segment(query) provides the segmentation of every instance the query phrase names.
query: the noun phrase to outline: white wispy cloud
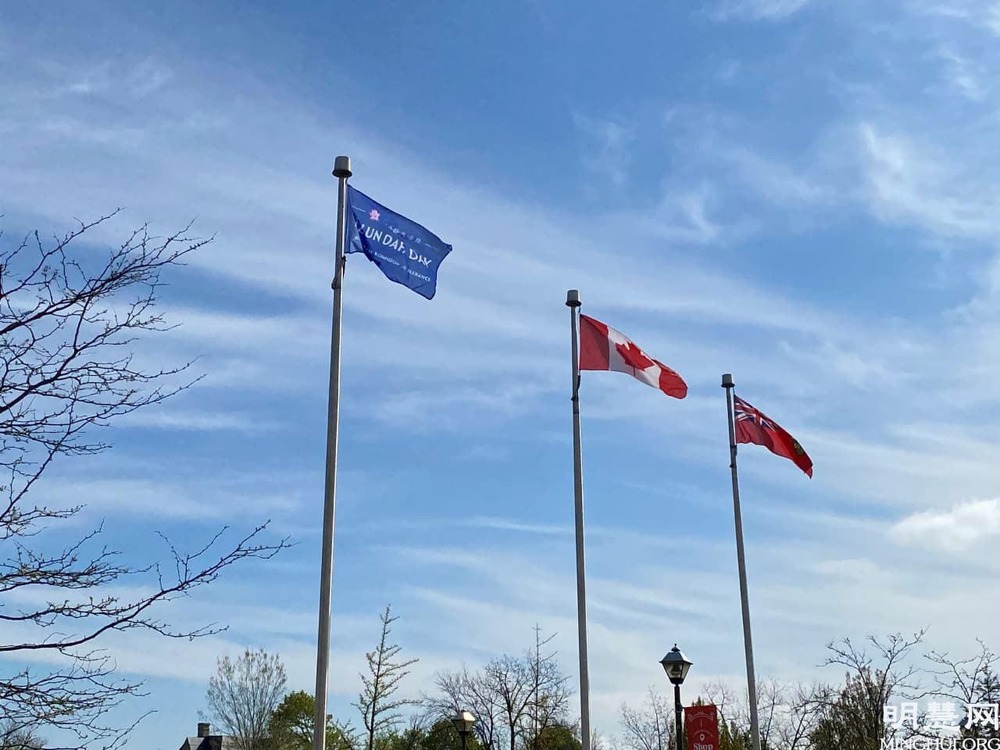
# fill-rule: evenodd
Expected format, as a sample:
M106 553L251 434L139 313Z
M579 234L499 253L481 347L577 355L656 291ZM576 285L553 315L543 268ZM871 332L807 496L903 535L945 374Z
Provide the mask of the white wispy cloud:
M178 409L160 409L135 412L122 419L119 424L124 427L135 427L187 431L222 431L254 432L273 429L277 426L275 422L265 420L247 413L242 414L230 411L218 411L198 410L186 411Z
M769 158L746 147L736 146L727 148L716 143L711 153L736 167L740 178L774 205L789 208L825 205L833 203L835 198L832 184L810 176L794 169L790 165Z
M55 508L85 506L76 523L93 524L96 519L111 518L117 526L130 517L137 519L180 519L225 521L237 517L241 508L252 507L254 517L260 519L276 514L282 516L300 509L303 502L295 475L250 474L207 476L194 460L184 468L164 464L153 459L139 462L122 461L115 456L85 469L72 462L57 466L44 480L35 493L36 501Z
M714 197L712 188L706 184L684 190L668 189L656 211L645 213L643 221L656 236L669 241L699 244L708 244L718 240L725 230L719 223L710 217Z
M1000 535L1000 500L991 499L963 502L943 511L925 511L909 515L892 527L892 536L906 543L948 551L966 550L978 543Z
M961 20L994 34L1000 35L1000 7L992 0L926 0L916 6L923 13Z
M982 73L972 60L959 54L948 47L943 47L938 53L945 66L945 74L952 87L962 96L974 101L981 101L988 95L982 80Z
M619 188L627 182L630 157L629 148L634 137L633 128L619 120L589 117L576 113L573 117L574 126L585 136L582 157L585 168L602 178L609 178L612 184Z
M483 413L523 414L532 408L532 397L563 386L564 357L550 353L563 342L563 323L553 319L565 286L579 286L589 299L627 312L803 332L816 338L816 362L824 358L826 334L869 328L712 268L693 264L672 247L641 246L608 267L606 246L622 242L621 223L584 222L464 187L411 161L382 154L378 141L345 134L343 138L357 145L359 175L389 175L402 204L411 207L464 252L454 253L441 271L441 289L432 306L406 294L385 294L385 281L355 257L348 264L347 314L365 321L345 338L345 353L352 366L385 370L401 360L422 373L418 382L383 396L371 408L376 416L402 425L436 399L440 414L464 414L470 406ZM182 221L186 210L199 210L198 226L223 227L213 245L191 260L193 268L231 283L294 299L296 310L270 314L183 307L167 308L168 319L181 325L170 337L178 356L205 356L198 364L209 374L203 387L296 389L324 370L330 290L324 280L329 273L332 186L321 169L314 178L293 177L268 162L240 160L227 131L161 130L157 123L145 132L169 158L144 153L142 169L161 174L164 182L143 199L157 214ZM715 222L713 188L703 185L669 191L652 229L670 240L707 244L732 233ZM777 164L736 148L732 157L744 172L770 173L760 189L777 201L822 204L825 189ZM38 193L33 187L18 195L18 206L44 206L51 217L82 196L125 194L135 178L127 171L109 179L104 169L78 177L93 180L94 190ZM661 279L646 273L650 260L670 257L672 294L663 296ZM187 92L185 74L174 71L163 97L184 97L198 103L204 94ZM262 131L309 133L316 127L306 119L292 123L286 110L281 130L260 121ZM252 117L205 102L204 111L225 121L259 121L259 111ZM520 284L498 287L483 257L502 265ZM275 151L312 159L298 144L321 140L318 135L291 140ZM205 175L190 191L165 189L166 184L182 184L189 169ZM481 378L499 374L512 380L483 396ZM87 126L99 129L114 119L100 110L91 113ZM531 369L540 377L526 392L521 379ZM858 355L841 347L842 362L858 361ZM455 351L464 351L462 368L451 367ZM410 332L434 333L417 344ZM423 196L404 187L409 184L424 185ZM450 396L441 402L441 383L448 383ZM428 203L425 194L443 195L444 201ZM108 158L133 159L131 152Z
M914 228L922 240L948 238L955 252L996 241L995 176L972 142L974 128L949 140L923 120L910 122L891 102L866 110L871 99L830 117L812 146L794 154L752 143L752 129L737 123L693 142L690 174L664 180L650 210L615 210L594 217L530 205L468 179L436 171L417 156L381 141L378 132L334 118L255 81L150 58L26 65L23 77L2 84L13 102L3 127L10 157L2 168L4 212L23 224L63 227L71 216L93 216L123 202L130 222L154 215L158 226L180 226L194 216L217 243L192 259L189 282L209 291L170 304L167 319L181 324L156 356L202 356L209 377L182 401L183 410L137 418L147 431L234 432L233 442L258 437L255 415L242 405L287 396L267 415L280 441L300 419L283 411L293 402L314 415L325 409L334 187L326 144L347 144L361 188L378 184L381 200L419 218L459 248L442 268L439 295L431 305L385 283L361 258L350 258L346 294L345 373L367 387L354 390L345 410L383 442L427 428L420 418L433 410L436 435L470 425L567 414L566 287L582 288L586 304L674 365L698 385L684 404L665 403L622 375L586 381L588 439L678 459L656 459L652 476L619 476L620 468L596 462L591 506L606 512L610 498L645 498L641 518L621 510L623 528L588 527L595 718L610 732L620 700L639 700L647 682L661 678L656 662L673 640L697 642L702 673L728 675L741 662L719 373L733 370L762 408L790 428L818 460L811 483L764 448L747 447L739 459L744 486L750 581L761 674L814 677L825 639L931 621L942 624L942 638L989 630L999 613L991 602L956 624L954 614L996 571L966 570L964 579L925 551L957 539L959 551L996 535L995 462L988 420L962 410L995 397L976 383L1000 361L988 290L952 318L954 299L915 320L810 298L768 280L768 272L730 272L709 254L748 238L767 241L777 211L828 220L847 206L881 226ZM335 606L355 611L377 596L409 605L401 624L408 650L421 657L419 681L427 685L434 671L529 644L536 623L558 633L564 665L572 671L576 652L570 522L540 523L534 515L385 520L379 501L409 499L404 470L341 474L347 574L337 585L354 584L350 574L384 564L376 583L338 591ZM45 490L49 496L88 499L94 511L122 522L208 522L269 512L314 546L320 478L244 466L101 466L92 474L60 475ZM300 602L283 609L245 603L274 590L309 589L313 570L274 569L254 591L219 590L171 612L185 619L200 613L233 621L234 631L194 646L129 638L114 646L124 670L196 683L207 679L218 653L256 642L280 651L297 685L311 690L313 612ZM644 146L624 120L579 120L574 124L596 144L596 164L626 186L630 155ZM375 621L336 620L333 688L346 710ZM803 0L732 2L717 6L719 19L786 20L808 7ZM547 421L506 440L565 441ZM818 158L831 131L853 134L835 153L832 168ZM662 472L683 462L711 479L673 483ZM915 424L914 393L947 395ZM709 531L667 525L695 506ZM968 87L989 78L952 60ZM145 115L123 122L120 110L144 106ZM961 88L990 103L991 87ZM960 45L948 48L963 64L973 59ZM530 473L526 467L500 464L499 473ZM531 499L539 504L567 502L570 495ZM122 223L96 236L114 241ZM73 154L73 180L60 160Z
M983 188L981 176L963 171L963 163L934 154L931 149L923 148L905 135L882 132L876 125L864 124L859 132L864 148L866 175L877 216L888 221L900 221L921 226L941 234L993 239L997 235L996 203Z
M737 19L776 21L790 17L805 8L812 0L726 0L716 6L713 12L713 17L717 20L723 21Z

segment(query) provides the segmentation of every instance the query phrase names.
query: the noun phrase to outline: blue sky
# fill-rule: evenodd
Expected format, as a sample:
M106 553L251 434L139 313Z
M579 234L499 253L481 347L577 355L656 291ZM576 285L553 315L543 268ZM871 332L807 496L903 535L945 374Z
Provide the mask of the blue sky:
M194 220L196 232L217 238L168 281L163 308L177 329L139 352L150 364L195 358L205 379L183 396L110 431L114 449L98 459L65 461L37 491L41 499L78 498L133 560L149 560L156 529L193 544L226 522L239 528L266 519L299 544L270 564L240 570L169 611L180 622L220 620L230 631L198 642L165 642L134 632L106 643L123 671L148 680L150 695L127 708L158 711L137 730L129 747L174 748L194 726L217 656L259 646L282 654L294 689L313 689L336 183L329 173L337 153L352 156L356 187L453 244L431 302L387 281L358 255L349 260L345 294L343 403L330 706L347 719L381 607L392 602L404 652L421 659L405 689L429 689L434 672L528 646L535 622L555 633L565 670L576 675L567 288L580 288L585 312L620 330L687 378L690 396L671 400L619 373L585 373L583 387L593 725L608 738L617 734L617 708L664 682L657 660L677 641L695 664L686 693L720 677L738 685L743 666L721 372L733 372L739 393L792 431L815 460L814 480L759 447L740 450L757 672L783 680L837 679L817 667L829 638L927 627L936 648L970 653L976 635L996 644L1000 602L982 600L1000 570L988 553L1000 534L995 407L1000 344L996 131L999 9L988 0L739 0L632 4L519 0L508 3L46 3L6 5L1 14L0 206L9 242L34 228L51 235L122 205L127 210L92 239L111 243L145 220L162 234Z

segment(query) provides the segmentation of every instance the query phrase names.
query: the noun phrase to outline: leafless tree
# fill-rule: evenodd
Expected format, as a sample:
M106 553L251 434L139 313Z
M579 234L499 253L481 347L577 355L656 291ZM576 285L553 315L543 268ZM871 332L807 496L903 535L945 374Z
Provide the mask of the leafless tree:
M217 674L210 678L206 699L209 712L224 733L233 736L239 750L266 750L272 715L281 703L286 683L286 673L280 658L263 650L252 651L247 648L241 657L233 661L228 655L217 660Z
M531 670L525 660L507 654L489 661L484 667L480 678L483 689L496 705L506 734L509 750L516 750L518 741L525 728L525 722L529 719L533 695L533 676Z
M666 750L674 745L674 709L672 700L650 686L648 690L645 704L637 708L623 704L619 711L623 745L630 750Z
M880 747L884 738L894 736L895 729L885 723L885 708L893 697L915 698L920 690L918 668L908 661L912 651L923 639L925 630L908 637L896 632L884 637L868 636L866 647L857 646L848 638L829 643L827 647L830 654L824 664L846 668L846 681L843 687L818 691L814 699L820 713L810 740L816 750L850 747L862 750Z
M231 564L250 558L270 558L286 544L264 542L261 525L219 550L225 529L186 552L163 540L169 564L130 565L102 540L102 526L82 533L66 544L56 535L83 507L66 502L51 507L31 500L42 477L60 456L93 456L109 446L96 434L120 417L161 402L192 384L186 366L146 370L134 359L133 348L139 339L167 329L156 308L161 272L181 264L185 256L207 243L179 233L157 240L143 227L104 254L87 245L83 235L110 220L114 213L46 242L36 233L9 245L0 233L0 624L0 653L6 665L33 664L0 669L0 716L19 726L37 726L48 732L70 731L79 747L100 739L114 747L127 736L127 728L108 726L107 713L130 696L140 694L140 683L119 678L103 646L108 635L127 630L144 630L170 637L197 637L221 630L211 625L176 630L157 616L157 605L212 582ZM126 596L123 590L144 592Z
M16 722L9 720L0 723L0 750L42 750L44 743L35 733L31 727L21 726Z
M433 718L449 718L460 710L469 710L478 718L473 730L483 750L534 750L545 745L545 737L555 731L575 731L565 723L570 693L555 652L545 652L553 636L544 637L536 626L534 645L520 656L503 655L492 659L477 672L470 672L466 667L457 672L440 672L436 677L437 694L423 698L429 712Z
M402 679L409 674L408 667L417 662L417 659L396 661L401 649L400 645L388 643L392 624L399 618L391 616L391 606L387 605L380 617L381 629L379 643L375 649L366 653L368 671L361 674L363 688L355 705L362 714L366 735L367 750L373 750L376 737L380 732L392 730L400 721L400 709L415 702L411 699L393 698Z
M527 741L525 745L533 750L538 750L540 739L548 728L560 722L564 721L570 695L567 685L567 677L562 673L555 651L545 653L555 634L543 638L540 627L536 624L534 648L525 654L525 660L531 682L531 694L529 699L527 717L528 725L523 728Z
M816 696L821 693L821 687L814 685L797 684L792 686L785 686L780 707L777 713L777 721L770 726L768 735L768 747L777 750L805 750L809 749L810 737L820 717L820 707L817 703Z
M706 703L716 705L720 726L735 727L740 730L749 729L750 724L749 717L749 710L745 690L740 695L728 683L717 681L705 685Z
M472 731L484 750L497 750L502 726L502 721L498 705L479 674L471 673L464 666L462 670L452 672L444 671L437 674L435 678L436 694L424 697L423 701L431 722L441 719L449 719L462 710L469 710L477 719Z
M967 718L967 707L974 705L994 705L1000 703L1000 675L998 671L1000 657L981 640L977 639L979 650L974 656L963 659L954 658L946 653L931 651L926 654L927 660L931 663L930 672L935 683L929 692L939 703L939 709L949 706L963 713L950 718L956 722ZM963 736L976 739L1000 739L1000 729L988 726L969 725L966 721L962 726ZM928 726L932 734L934 727Z
M819 717L821 706L818 696L826 700L828 688L787 683L772 679L764 679L757 683L758 719L762 745L770 750L805 750L810 747L810 735ZM741 696L727 684L720 682L708 684L705 690L707 701L717 707L720 725L726 727L728 736L742 748L742 738L749 738L750 725L748 701L745 690Z
M777 732L784 714L784 702L785 698L783 686L776 680L770 679L757 681L758 721L761 739L769 747L773 747L772 738Z

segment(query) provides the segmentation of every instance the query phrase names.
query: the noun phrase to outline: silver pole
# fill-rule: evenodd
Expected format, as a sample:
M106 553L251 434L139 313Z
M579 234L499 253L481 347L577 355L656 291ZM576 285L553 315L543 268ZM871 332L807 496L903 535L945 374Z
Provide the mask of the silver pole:
M330 639L331 593L332 589L339 416L342 313L342 286L346 259L345 252L347 181L352 174L349 156L337 156L332 174L339 180L336 238L335 271L333 283L333 306L328 411L323 532L316 675L313 750L325 750L325 736Z
M589 677L587 640L584 539L584 514L581 425L579 399L580 372L579 366L578 319L580 303L578 290L568 290L566 304L571 310L573 435L574 456L575 524L578 625L579 651L579 669L581 712L581 738L582 750L590 750L591 743L589 701Z
M730 443L730 459L738 565L744 635L752 743L752 750L760 750L759 724L751 629L741 512L740 505L737 466L737 447L734 422L733 395L734 382L731 373L722 375L722 387L726 389L728 422Z

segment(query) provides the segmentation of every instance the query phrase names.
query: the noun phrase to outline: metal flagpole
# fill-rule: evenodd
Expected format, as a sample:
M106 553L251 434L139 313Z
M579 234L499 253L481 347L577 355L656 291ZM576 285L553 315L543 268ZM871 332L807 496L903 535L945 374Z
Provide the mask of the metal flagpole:
M727 373L722 375L722 387L726 389L728 422L730 443L730 463L732 482L735 527L744 635L752 743L752 750L761 750L760 742L757 697L754 666L744 547L737 467L737 447L734 422L733 395L734 382L731 374Z
M584 516L581 427L579 400L580 373L579 360L578 324L580 301L578 290L568 290L566 304L570 309L571 317L572 365L572 396L574 463L576 563L579 654L579 671L581 710L581 738L582 750L590 750L591 742L589 706L589 676L587 642L584 538Z
M340 389L340 370L343 292L342 288L346 259L345 252L347 181L352 174L349 156L337 156L332 174L339 180L334 280L332 284L333 300L325 480L322 555L318 630L313 750L325 750L325 737L330 637L331 599L333 568L334 526L335 518Z

